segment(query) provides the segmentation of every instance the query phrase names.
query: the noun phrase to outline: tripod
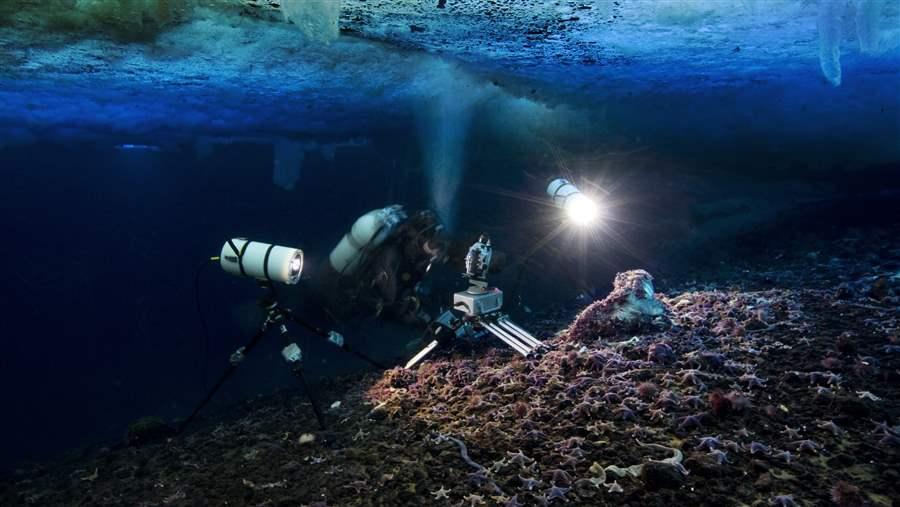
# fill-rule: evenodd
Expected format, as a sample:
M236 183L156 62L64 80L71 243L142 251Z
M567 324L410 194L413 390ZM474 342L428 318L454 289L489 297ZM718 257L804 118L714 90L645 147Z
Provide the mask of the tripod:
M345 344L343 336L334 331L325 331L300 318L289 309L282 307L278 301L273 286L267 282L260 282L260 286L269 292L261 301L262 305L266 312L265 319L259 329L245 345L239 348L230 356L229 365L206 395L197 405L190 415L179 426L178 433L183 432L186 428L212 399L216 393L234 372L247 355L256 347L273 327L277 329L280 335L290 344L282 349L282 356L290 366L292 372L298 379L311 404L320 429L324 430L326 427L320 405L310 389L303 372L302 351L290 336L287 324L294 323L342 350L352 354L378 369L386 369L386 367Z

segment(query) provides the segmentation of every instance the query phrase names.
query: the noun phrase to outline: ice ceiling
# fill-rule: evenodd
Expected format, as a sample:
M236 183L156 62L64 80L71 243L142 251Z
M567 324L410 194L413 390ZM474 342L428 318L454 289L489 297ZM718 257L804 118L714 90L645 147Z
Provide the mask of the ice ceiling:
M336 142L346 142L373 124L412 122L437 137L458 135L446 122L467 123L483 117L503 128L533 131L620 130L630 136L651 128L682 132L689 116L696 125L719 122L726 129L780 128L792 135L813 138L836 127L870 131L874 120L889 135L896 131L900 80L900 3L874 0L332 0L20 0L21 8L0 17L0 146L42 137L75 138L114 134L151 137L160 133L226 136L333 136ZM76 21L60 22L46 6L84 15ZM123 41L122 33L152 31L137 41Z

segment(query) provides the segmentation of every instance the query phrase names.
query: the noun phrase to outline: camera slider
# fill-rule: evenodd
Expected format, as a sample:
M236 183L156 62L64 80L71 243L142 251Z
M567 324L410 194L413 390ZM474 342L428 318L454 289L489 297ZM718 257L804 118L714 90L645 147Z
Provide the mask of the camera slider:
M527 357L535 355L544 347L543 343L527 331L515 323L505 314L500 311L502 304L502 290L493 287L482 294L473 294L468 291L454 293L457 310L447 310L432 323L434 339L406 363L405 368L412 368L444 342L461 338L478 339L491 335L499 339L522 356ZM488 309L485 313L479 310Z

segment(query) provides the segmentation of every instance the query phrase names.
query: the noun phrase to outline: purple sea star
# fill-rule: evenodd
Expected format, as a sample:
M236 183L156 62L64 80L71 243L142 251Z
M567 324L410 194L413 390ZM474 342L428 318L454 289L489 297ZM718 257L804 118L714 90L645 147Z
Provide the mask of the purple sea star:
M801 437L800 432L799 434L799 429L794 429L786 426L782 433L785 433L787 436L787 438L794 439L800 439Z
M554 485L546 492L545 496L546 500L552 502L553 500L560 499L566 502L565 496L569 489L570 488L564 488L558 487Z
M760 453L767 454L771 451L769 447L759 442L754 441L750 443L749 450L752 455L753 454Z
M830 431L834 436L838 436L844 432L844 430L837 426L833 421L829 420L830 421L819 421L816 423L818 428Z
M529 491L533 490L537 486L539 485L540 481L536 479L532 478L527 478L520 476L518 477L522 483L522 488Z
M744 374L737 379L742 382L746 382L748 389L755 387L765 388L765 379L762 379L753 374Z
M698 450L712 450L716 448L721 445L719 438L710 436L708 437L700 437L700 443L693 449Z
M773 456L774 457L783 459L786 463L787 464L791 464L792 460L793 460L793 456L790 452L785 450L778 453Z
M723 451L716 449L712 449L707 455L715 462L720 465L730 462L727 458L727 454Z
M808 439L804 439L790 443L796 446L798 452L807 451L814 452L818 452L819 449L821 449L821 446L813 441Z
M773 498L770 502L770 506L781 507L796 507L796 503L793 498L793 495L780 495Z
M683 430L688 430L692 428L703 428L702 420L705 415L704 412L696 415L689 415L679 419L678 429Z

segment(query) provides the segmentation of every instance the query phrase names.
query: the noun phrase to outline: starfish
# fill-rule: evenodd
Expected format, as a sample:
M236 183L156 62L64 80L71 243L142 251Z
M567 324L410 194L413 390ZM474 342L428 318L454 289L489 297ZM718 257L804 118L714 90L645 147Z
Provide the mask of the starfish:
M702 418L703 414L696 415L689 415L684 417L679 420L678 429L682 429L687 430L695 427L700 429L702 426Z
M682 397L682 402L686 405L691 407L695 409L698 409L703 406L704 402L700 396L694 395L691 395Z
M572 418L583 417L587 418L591 416L591 412L593 408L592 403L582 401L577 405L573 408L570 414Z
M869 433L874 434L880 432L891 432L892 430L886 421L879 422L869 419L876 427Z
M738 380L742 382L746 382L748 389L754 387L758 387L762 388L765 387L765 379L762 379L752 374L745 374L740 376Z
M741 451L741 446L738 442L731 440L722 440L722 446L726 449L733 452L737 453Z
M572 480L569 474L563 470L559 469L555 469L546 473L552 476L551 482L554 484L560 484L567 485L571 484Z
M875 402L881 401L881 398L868 391L857 391L856 393L860 399L866 399Z
M567 458L560 464L560 468L565 468L571 466L574 470L577 466L583 460L576 456L563 456Z
M636 416L633 410L626 406L622 405L614 411L622 420L634 420Z
M805 439L790 443L797 446L797 451L806 451L817 452L822 447L813 441L808 439Z
M624 492L623 488L619 485L618 485L617 481L614 481L613 483L609 485L608 490L609 493L622 493Z
M506 459L504 458L505 459L498 460L493 462L490 468L491 471L496 473L497 472L501 471L508 463Z
M509 452L507 450L507 455L509 458L508 463L514 464L518 465L522 467L526 466L526 463L531 461L533 461L520 450L515 453Z
M783 507L794 507L797 505L793 498L793 495L779 495L770 501L770 505L774 506Z
M712 450L721 444L718 438L710 436L711 437L700 437L700 443L693 449L698 450Z
M565 495L569 490L569 488L564 488L553 485L546 493L546 498L549 502L555 499L563 499L565 502Z
M485 504L484 497L480 495L471 494L464 498L465 501L469 502L469 507L473 507L476 505L481 505Z
M663 420L667 418L667 414L664 410L660 408L661 409L651 409L649 413L650 413L650 420L652 421Z
M883 438L879 442L880 445L900 445L900 437L896 432L888 431L883 432Z
M451 490L447 489L445 489L442 485L439 490L430 493L436 498L434 499L438 499L445 498L443 499L449 498L447 494L451 492Z
M575 448L577 448L584 443L585 438L576 436L574 437L570 437L557 443L556 446L557 449L569 450Z
M530 491L534 489L538 485L540 481L536 479L519 476L519 478L522 483L522 488Z
M609 431L615 430L615 425L612 423L603 421L599 422L590 424L585 427L586 430L592 433L601 434L605 433Z
M794 429L787 426L785 426L785 428L782 432L782 433L786 433L788 438L793 439L800 439L801 435L800 437L799 429Z
M786 464L790 464L793 458L793 456L790 452L785 450L778 453L773 456L776 458L782 458L785 460Z
M829 421L817 421L816 423L818 428L826 430L831 431L834 436L838 436L845 431L839 427L832 421L828 420Z
M352 440L355 441L362 440L366 438L368 434L368 433L364 431L362 430L364 429L360 428L357 433L353 436Z
M833 393L834 394L832 390L826 387L819 386L817 387L816 388L816 398L824 397L825 398L829 398L833 397Z
M754 441L750 443L749 450L752 455L758 453L768 454L770 450L770 447L758 442Z
M716 449L712 449L708 454L711 458L715 462L720 465L730 462L728 461L726 452Z
M613 392L608 392L603 395L602 400L607 403L617 403L621 400L620 399L619 395Z
M678 374L682 375L680 381L682 385L690 383L696 386L704 385L700 378L702 374L699 370L695 369L686 369L684 370L680 370Z
M599 488L600 486L605 485L605 477L592 477L588 479L585 479L592 484L595 488Z
M523 504L518 501L518 495L515 495L508 499L504 505L504 507L523 507Z

